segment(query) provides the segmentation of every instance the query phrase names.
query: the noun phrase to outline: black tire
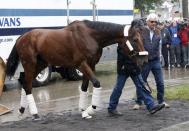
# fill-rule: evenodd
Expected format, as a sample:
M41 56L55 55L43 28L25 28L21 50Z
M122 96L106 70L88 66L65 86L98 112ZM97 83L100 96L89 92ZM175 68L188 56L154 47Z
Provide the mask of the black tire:
M59 73L63 79L66 79L68 76L67 71L68 69L67 68L59 67L54 69L56 70L55 71Z
M83 76L83 72L82 74L78 69L72 68L68 68L66 74L67 72L67 79L70 80L76 81L77 80L81 80Z
M51 78L52 68L50 67L45 68L41 73L39 73L35 80L33 80L32 85L34 87L38 87L43 86L48 84Z

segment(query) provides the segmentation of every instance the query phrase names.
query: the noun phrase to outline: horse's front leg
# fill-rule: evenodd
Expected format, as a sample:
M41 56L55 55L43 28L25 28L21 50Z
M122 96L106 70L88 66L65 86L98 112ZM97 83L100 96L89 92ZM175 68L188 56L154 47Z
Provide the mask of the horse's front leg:
M86 110L82 112L82 117L85 118L89 118L93 117L90 115L92 115L95 113L95 109L99 106L100 106L101 98L101 93L102 87L101 89L100 83L95 76L92 70L88 65L86 62L83 62L81 65L80 70L81 68L81 70L88 79L92 82L93 86L93 90L92 99L91 106L89 106Z
M86 110L86 109L88 105L88 91L87 91L89 83L89 79L84 75L83 74L83 79L82 84L83 85L79 86L79 91L80 95L79 102L79 110L82 111Z

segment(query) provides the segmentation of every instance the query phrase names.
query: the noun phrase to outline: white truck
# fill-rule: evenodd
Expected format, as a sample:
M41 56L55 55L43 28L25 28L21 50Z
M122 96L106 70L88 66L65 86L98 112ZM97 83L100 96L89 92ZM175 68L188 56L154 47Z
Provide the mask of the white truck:
M82 20L86 19L96 21L103 21L116 23L123 24L130 24L133 19L133 10L134 0L6 0L1 2L0 7L0 57L2 57L5 62L9 55L14 45L17 38L24 33L35 28L62 28L71 22L75 20ZM40 86L48 83L50 79L52 72L57 71L65 78L73 80L77 80L81 78L82 74L76 69L71 69L69 68L49 66L49 67L42 71L36 78L33 83L34 86ZM108 55L117 50L115 45L104 49L102 60L110 59ZM22 75L23 69L20 65L14 77L14 78L18 79L22 79ZM114 58L117 56L113 56Z

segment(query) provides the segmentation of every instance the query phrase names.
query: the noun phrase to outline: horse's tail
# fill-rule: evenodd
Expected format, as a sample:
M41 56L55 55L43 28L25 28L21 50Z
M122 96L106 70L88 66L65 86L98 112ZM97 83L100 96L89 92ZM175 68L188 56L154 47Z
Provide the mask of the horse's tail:
M19 63L19 56L16 48L16 44L15 44L8 58L6 65L6 72L7 76L11 76L10 77L14 75Z

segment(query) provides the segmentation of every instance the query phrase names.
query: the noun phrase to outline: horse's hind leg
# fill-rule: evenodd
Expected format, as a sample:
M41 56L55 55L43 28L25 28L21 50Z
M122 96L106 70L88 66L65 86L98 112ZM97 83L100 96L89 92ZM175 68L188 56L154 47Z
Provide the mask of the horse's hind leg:
M38 119L39 118L37 108L31 91L32 89L32 81L43 69L47 67L47 63L39 59L37 59L37 65L34 64L24 65L26 74L24 74L24 78L25 78L23 82L23 87L21 91L21 103L20 101L21 108L19 110L21 114L23 114L25 110L25 108L29 105L30 112L34 117L34 119ZM31 88L28 88L29 87Z
M87 78L91 81L94 87L93 88L92 101L91 106L89 106L86 110L82 112L82 117L85 118L91 118L91 114L92 116L95 112L96 107L100 106L101 96L101 90L102 88L100 87L100 83L96 78L93 72L86 62L83 62L80 67L81 71L83 72L86 77Z
M29 110L30 112L33 116L35 120L39 118L38 113L38 112L34 98L32 92L32 87L33 73L25 69L25 79L23 84L23 88L21 92L21 104L20 102L21 108L19 109L20 113L22 113L23 114L26 107L29 106Z
M21 108L19 109L20 113L22 113L23 114L25 109L27 106L28 104L29 106L29 110L32 115L33 115L34 119L35 120L39 119L38 111L36 105L34 98L32 94L32 82L33 80L37 75L40 71L46 67L46 64L38 65L35 66L35 64L32 66L31 62L29 65L25 65L24 68L25 74L25 78L23 82L23 88L21 92Z

